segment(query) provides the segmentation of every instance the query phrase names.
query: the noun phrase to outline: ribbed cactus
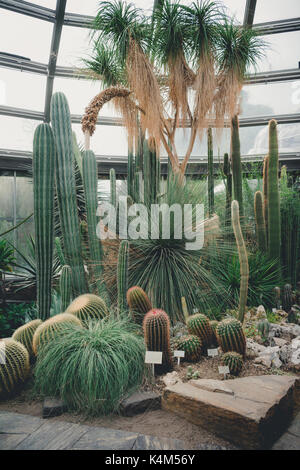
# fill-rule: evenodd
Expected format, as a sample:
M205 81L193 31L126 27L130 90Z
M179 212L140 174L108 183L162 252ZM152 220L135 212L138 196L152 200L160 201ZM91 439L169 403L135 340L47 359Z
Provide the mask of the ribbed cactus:
M212 333L212 344L216 346L218 345L217 330L217 329L219 322L215 320L213 320L209 322L211 327Z
M241 322L234 318L230 318L222 321L218 324L217 329L217 335L219 344L223 352L234 351L240 353L244 357L246 350L246 340L245 336Z
M148 206L157 202L157 198L159 191L159 185L160 175L158 174L159 170L159 166L157 156L155 151L151 150L151 146L145 138L144 142L143 161L144 189L144 203Z
M187 305L185 297L181 297L182 310L184 315L185 320L187 321L187 320L189 316Z
M199 313L191 316L187 319L187 324L188 330L191 335L195 335L199 337L202 341L204 347L209 347L212 342L213 334L208 317L203 314Z
M54 94L51 101L51 122L55 138L57 151L56 166L56 187L60 219L60 223L63 241L64 251L66 264L70 265L73 273L73 288L75 295L88 291L81 251L81 245L76 193L74 167L75 163L73 147L73 138L71 126L71 120L69 108L67 100L64 94L59 92Z
M40 124L36 129L34 136L33 147L33 179L34 201L35 240L37 289L37 305L39 318L46 319L50 316L51 300L52 268L53 252L54 221L55 167L55 159L56 153L54 137L51 128L48 124Z
M89 268L93 273L96 280L97 290L99 295L106 297L106 290L103 279L103 251L101 241L97 236L96 230L97 224L97 219L96 215L98 204L97 194L98 180L97 164L95 154L91 151L85 151L83 154L82 164L83 174L83 182L85 198L88 232L89 258Z
M25 382L28 376L30 369L30 360L28 351L21 343L11 338L0 340L0 398L2 399L7 397L17 390L18 386Z
M280 223L280 202L279 193L278 170L278 147L277 124L276 120L271 120L269 124L269 153L268 176L268 232L269 254L270 258L279 260L280 256L281 230Z
M127 302L131 311L132 311L134 318L138 317L137 320L143 320L143 316L152 309L152 305L147 294L141 287L137 286L132 286L127 292Z
M265 253L267 249L266 231L264 215L263 210L264 210L263 201L263 195L261 191L257 191L255 194L254 203L254 207L256 226L256 234L258 245L259 248L261 252Z
M42 323L42 320L38 319L36 319L25 324L18 328L14 333L12 337L12 339L21 343L25 347L29 354L29 355L31 359L34 355L32 344L33 344L33 337L36 330Z
M225 220L225 225L231 225L231 213L232 191L232 177L229 159L227 152L224 156L223 171L226 178L226 199Z
M207 179L208 187L208 199L209 217L213 216L214 210L214 174L213 153L213 143L212 130L209 126L207 133L208 149L208 181Z
M168 315L163 310L157 309L152 309L145 315L143 323L143 328L146 347L148 351L158 351L162 352L162 365L155 364L155 370L156 374L164 373L172 369L172 358L170 344L170 321Z
M230 351L230 352L225 353L222 358L222 361L224 365L229 367L230 374L235 375L235 376L239 375L243 367L244 363L242 355L238 353Z
M62 248L61 243L61 241L59 237L55 237L55 241L56 251L59 261L62 267L63 266L66 264L65 262L65 259Z
M282 298L282 306L284 311L288 313L289 313L293 305L293 301L292 286L289 284L285 284L283 289Z
M177 350L184 351L185 355L183 359L185 361L191 362L195 362L199 361L200 358L202 353L203 345L202 341L198 336L192 335L188 335L186 336L180 337L176 343L176 346Z
M120 244L119 248L118 259L117 276L118 298L118 307L120 312L128 310L127 298L126 297L128 289L128 275L129 253L129 243L127 240L123 240Z
M267 319L263 319L257 323L257 329L262 339L265 340L267 339L269 334L270 328L270 324Z
M46 321L41 324L36 330L33 337L33 351L36 356L40 348L47 344L55 337L63 333L64 327L70 324L75 324L82 327L81 321L73 315L68 313L63 313L54 316L50 318Z
M62 267L62 268L60 276L60 287L61 303L63 312L66 310L72 299L72 271L70 267L71 266L66 265Z
M273 289L274 295L275 305L276 309L280 309L281 303L281 290L278 286Z
M242 218L244 214L243 203L242 180L242 168L240 148L239 125L238 116L236 116L232 119L231 136L231 157L233 180L233 187L234 199L238 201L239 207L239 213Z
M132 198L134 198L134 179L135 169L134 152L129 147L128 151L128 155L127 174L127 191L128 195Z
M109 312L108 311L106 304L104 300L98 296L93 294L84 294L73 300L66 310L66 312L75 315L78 319L84 323L86 323L90 320L99 320L107 316Z
M244 319L245 311L247 300L248 289L249 271L248 258L247 251L242 232L240 224L239 205L237 201L232 201L232 223L236 241L239 255L240 269L240 273L241 277L240 282L240 287L239 310L239 320L243 323Z
M115 208L116 206L116 176L115 171L114 169L110 169L110 204L112 204Z
M263 171L263 191L264 207L264 211L263 211L265 223L266 232L266 236L267 246L268 244L268 171L269 161L269 157L268 155L264 158Z

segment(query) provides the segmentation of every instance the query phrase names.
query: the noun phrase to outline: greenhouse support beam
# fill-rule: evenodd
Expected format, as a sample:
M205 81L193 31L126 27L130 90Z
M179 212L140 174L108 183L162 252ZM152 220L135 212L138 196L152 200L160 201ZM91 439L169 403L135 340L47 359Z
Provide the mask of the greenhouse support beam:
M247 0L245 10L243 25L246 27L251 28L253 25L257 0Z

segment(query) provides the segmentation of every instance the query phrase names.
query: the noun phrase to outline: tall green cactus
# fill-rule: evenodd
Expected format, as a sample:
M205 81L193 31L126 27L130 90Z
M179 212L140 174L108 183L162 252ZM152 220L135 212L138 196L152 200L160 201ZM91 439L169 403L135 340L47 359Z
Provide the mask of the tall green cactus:
M239 255L240 269L241 278L240 281L240 287L239 310L239 321L243 324L244 318L247 299L248 288L249 272L248 257L246 247L243 236L240 224L239 207L238 202L234 200L231 207L232 209L232 223L237 245Z
M266 232L266 236L267 246L268 244L268 171L269 161L269 157L268 155L264 158L263 171L263 186L264 206L264 216Z
M126 298L128 287L128 272L129 250L129 243L127 240L123 240L120 244L119 248L118 261L117 276L118 298L118 307L120 312L128 310L127 298Z
M213 146L212 129L208 128L207 134L208 146L208 197L209 217L213 216L214 210L214 176L213 155Z
M40 124L35 131L33 145L33 174L34 194L35 244L37 271L37 305L39 317L44 320L50 316L51 300L52 267L53 253L54 223L54 205L55 183L54 179L55 173L55 159L56 153L54 137L51 128L48 124Z
M172 369L172 359L170 343L170 321L168 315L163 310L157 309L152 309L144 316L143 327L144 335L146 346L148 351L158 351L162 352L162 365L155 364L155 372L158 374L164 373Z
M271 120L269 124L269 153L268 176L268 230L269 252L270 258L279 260L280 256L281 233L280 220L280 205L279 192L278 169L278 147L277 124L276 120Z
M128 155L127 174L127 191L128 195L132 198L134 198L134 181L135 167L134 154L133 150L129 148L128 151Z
M74 167L74 161L73 138L71 126L71 120L69 108L67 100L63 93L58 92L53 95L51 102L51 122L55 138L57 151L56 166L56 186L60 218L60 222L66 263L71 267L73 274L72 278L74 294L87 293L88 289L81 252L81 244L79 223L77 206L76 201L76 193Z
M59 237L55 237L55 241L56 251L59 261L62 267L63 266L66 264L65 262L65 259L62 248L61 243L61 241Z
M234 116L232 120L231 135L231 157L233 180L233 185L234 199L238 201L239 207L239 213L242 218L244 214L243 202L242 181L242 168L240 147L239 126L238 116Z
M112 204L115 208L116 206L116 176L115 171L114 169L110 169L110 204Z
M223 171L226 178L226 199L225 220L225 225L231 225L231 213L232 191L232 176L230 166L229 157L227 153L224 156Z
M97 236L96 230L97 222L96 214L98 205L97 193L98 181L98 177L96 157L92 151L85 151L83 154L82 166L83 172L83 180L87 218L88 234L89 256L89 266L95 276L98 295L106 297L106 291L103 279L103 251L101 241Z
M65 312L65 311L71 302L72 298L72 271L70 267L71 266L66 265L61 268L63 269L62 270L60 276L60 293L61 297L62 311Z
M255 194L254 203L254 207L256 226L256 233L258 244L259 249L264 253L266 252L267 248L266 234L265 221L263 213L263 195L261 191L257 191Z

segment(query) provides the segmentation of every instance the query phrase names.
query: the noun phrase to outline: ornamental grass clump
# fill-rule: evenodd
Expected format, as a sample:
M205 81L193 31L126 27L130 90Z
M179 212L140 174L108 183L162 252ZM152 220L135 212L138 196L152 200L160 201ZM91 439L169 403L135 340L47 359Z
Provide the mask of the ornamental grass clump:
M35 390L37 394L59 397L63 400L69 409L86 413L92 415L104 415L116 411L124 397L140 386L144 375L144 363L145 349L143 338L137 335L137 327L126 319L116 320L112 318L105 318L101 320L90 322L86 329L70 324L65 328L64 335L59 338L54 338L52 342L44 346L39 353L35 371Z

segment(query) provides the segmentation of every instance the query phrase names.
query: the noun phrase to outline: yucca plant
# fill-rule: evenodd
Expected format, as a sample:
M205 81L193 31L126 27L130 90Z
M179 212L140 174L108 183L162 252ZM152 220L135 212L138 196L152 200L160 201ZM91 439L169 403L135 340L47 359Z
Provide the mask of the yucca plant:
M143 338L137 335L137 327L126 319L116 320L110 318L90 323L87 329L69 325L65 328L63 336L52 341L42 349L39 353L35 371L35 390L39 394L61 397L69 409L95 415L107 414L117 410L123 398L140 386L144 373L144 361L145 349Z

